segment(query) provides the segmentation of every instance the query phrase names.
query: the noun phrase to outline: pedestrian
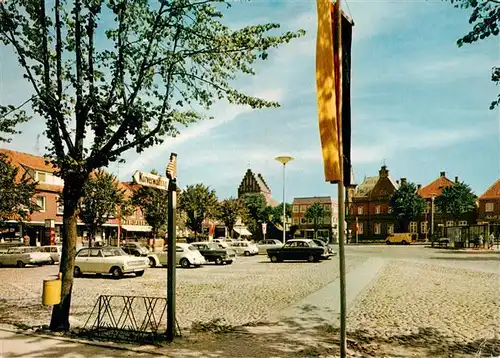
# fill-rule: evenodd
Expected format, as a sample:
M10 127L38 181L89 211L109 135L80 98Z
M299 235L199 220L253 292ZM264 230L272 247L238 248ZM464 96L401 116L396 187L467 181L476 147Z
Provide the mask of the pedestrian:
M483 236L481 233L479 236L479 248L484 248L484 241Z
M490 234L489 247L488 246L489 249L493 248L495 239L495 236L493 232Z

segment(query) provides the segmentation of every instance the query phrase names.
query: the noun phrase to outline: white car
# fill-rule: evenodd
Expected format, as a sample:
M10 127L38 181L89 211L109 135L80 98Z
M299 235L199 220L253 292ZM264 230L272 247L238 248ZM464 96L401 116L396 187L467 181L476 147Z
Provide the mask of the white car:
M181 266L183 268L188 268L192 265L198 267L205 264L205 259L198 250L197 248L190 244L184 243L176 243L176 264ZM165 246L162 252L156 253L157 256L161 265L167 265L168 257L167 246Z
M52 245L48 246L43 246L39 247L39 251L42 252L49 253L50 256L52 260L52 263L55 264L56 262L60 262L60 260L62 253L62 246L55 245Z
M149 261L148 258L130 256L121 249L114 247L105 247L101 248L85 248L78 251L75 261L74 273L74 277L78 277L85 273L104 274L110 274L115 278L121 278L124 274L135 273L138 277L142 276L149 265Z
M51 264L52 262L50 255L51 254L39 252L37 247L12 247L7 250L0 253L0 266L16 266L21 268L27 265L36 265Z
M246 241L235 241L237 242L232 242L229 247L231 249L235 251L239 255L243 255L247 256L259 254L259 250L256 244Z
M271 249L280 248L284 245L281 241L273 239L266 239L266 240L259 241L257 245L258 245L259 254L267 255L267 249Z

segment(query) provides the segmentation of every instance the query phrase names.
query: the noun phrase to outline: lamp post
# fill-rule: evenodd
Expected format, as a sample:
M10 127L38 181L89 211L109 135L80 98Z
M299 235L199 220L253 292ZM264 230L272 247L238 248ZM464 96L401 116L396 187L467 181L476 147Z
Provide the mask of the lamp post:
M275 158L275 161L276 160L283 164L283 245L286 241L286 214L285 195L285 170L286 164L294 159L295 158L293 158L289 156L280 156Z
M435 198L434 194L431 198L431 225L430 229L431 239L431 247L434 247L434 209L434 202Z

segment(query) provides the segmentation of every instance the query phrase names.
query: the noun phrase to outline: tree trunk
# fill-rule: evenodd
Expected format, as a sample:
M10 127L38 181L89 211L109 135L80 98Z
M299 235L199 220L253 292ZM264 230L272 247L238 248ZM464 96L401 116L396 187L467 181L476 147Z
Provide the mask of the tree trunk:
M63 192L64 202L63 229L63 241L60 268L60 272L62 279L61 303L53 307L50 325L51 331L68 331L70 327L69 318L73 280L73 274L76 251L77 229L77 203L81 196L84 179L76 177L65 178L65 184Z

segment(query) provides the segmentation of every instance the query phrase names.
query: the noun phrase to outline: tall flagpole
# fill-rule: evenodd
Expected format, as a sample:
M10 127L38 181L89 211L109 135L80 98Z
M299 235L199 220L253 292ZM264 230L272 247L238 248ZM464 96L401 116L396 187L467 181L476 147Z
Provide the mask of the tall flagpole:
M344 162L343 149L342 126L342 104L343 100L342 95L343 84L342 73L342 25L342 17L341 0L337 0L336 5L338 9L336 13L337 17L336 22L337 23L336 30L337 40L338 44L337 49L339 65L338 94L339 98L338 103L337 126L339 142L339 161L340 175L338 183L339 229L339 257L340 291L340 358L346 358L347 354L346 335L346 281L344 244L345 238L345 201L344 194L345 190L344 181Z

